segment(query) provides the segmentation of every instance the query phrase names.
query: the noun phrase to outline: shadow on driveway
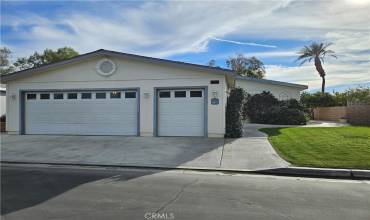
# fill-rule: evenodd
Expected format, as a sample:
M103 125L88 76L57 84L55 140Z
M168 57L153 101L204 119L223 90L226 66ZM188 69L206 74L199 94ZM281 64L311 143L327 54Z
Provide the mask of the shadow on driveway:
M41 162L45 163L78 164L112 165L131 166L162 167L168 167L173 168L181 165L189 167L198 167L219 168L220 164L224 142L223 138L176 137L135 137L113 136L65 136L35 135L6 135L2 137L2 150L1 161L18 162Z
M36 162L49 163L47 162L64 163L70 162L114 165L168 166L173 167L182 165L197 166L210 166L219 167L224 143L224 138L170 138L103 136L54 136L32 135L19 136L15 135L2 135L1 161ZM48 172L42 169L24 167L20 168L1 166L1 216L37 205L83 184L107 178L111 181L125 181L160 172L161 170L143 172L133 172L125 171L124 176L108 170L94 171L87 169L80 171L75 171L71 169L71 173L62 172L63 168L53 169L53 172Z

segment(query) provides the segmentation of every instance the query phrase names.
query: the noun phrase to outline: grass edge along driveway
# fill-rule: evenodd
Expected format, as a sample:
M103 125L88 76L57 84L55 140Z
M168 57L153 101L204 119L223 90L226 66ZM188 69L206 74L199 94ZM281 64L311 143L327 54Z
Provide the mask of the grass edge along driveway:
M269 135L268 139L280 156L287 161L294 165L301 166L327 168L343 168L366 169L370 169L370 127L350 126L343 127L315 127L311 128L305 127L279 128L262 128L259 130Z

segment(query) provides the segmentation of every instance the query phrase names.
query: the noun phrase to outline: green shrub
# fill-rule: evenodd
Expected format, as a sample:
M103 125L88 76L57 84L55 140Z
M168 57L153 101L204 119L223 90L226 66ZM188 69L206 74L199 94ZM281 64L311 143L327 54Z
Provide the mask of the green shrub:
M247 115L252 123L274 124L289 125L297 125L306 124L309 115L305 113L306 109L301 103L294 99L279 101L269 92L262 92L264 93L254 95L250 97L245 105Z
M226 116L226 128L225 137L228 138L238 138L242 136L243 132L242 114L244 101L245 99L245 93L243 89L239 88L235 88L230 91L230 93L227 101Z
M249 118L251 122L256 123L261 123L263 120L264 115L269 109L272 106L278 105L279 101L269 92L263 92L259 94L256 94L250 97L244 107L246 114Z
M281 106L285 106L289 108L297 109L301 111L305 111L307 109L301 104L303 103L301 103L295 99L288 99L290 100L285 100L279 101L279 105Z
M360 103L365 104L370 104L370 88L357 88L355 89L351 89L346 91L348 102L352 104Z
M340 93L341 92L336 92L334 93L335 105L338 106L346 106L347 104L348 94L346 92Z
M306 124L307 120L306 116L304 112L296 108L290 108L286 106L272 106L264 115L264 123L270 124L285 125L302 125Z
M251 95L247 93L245 93L245 96L244 101L242 107L242 120L246 120L248 119L247 110L248 112L247 108L247 104L245 103L248 103L250 98L251 98Z
M306 108L323 107L337 106L338 105L337 100L335 96L329 93L325 93L317 92L312 94L304 92L301 94L300 101L304 107L305 106Z

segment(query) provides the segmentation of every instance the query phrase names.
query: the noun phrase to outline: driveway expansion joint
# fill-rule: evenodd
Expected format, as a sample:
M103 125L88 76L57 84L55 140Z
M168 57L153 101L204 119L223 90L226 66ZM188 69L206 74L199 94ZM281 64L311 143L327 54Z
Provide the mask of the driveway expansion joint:
M226 139L225 137L222 148L220 161L219 165L220 169L222 167L222 163L224 154L224 151L226 143Z

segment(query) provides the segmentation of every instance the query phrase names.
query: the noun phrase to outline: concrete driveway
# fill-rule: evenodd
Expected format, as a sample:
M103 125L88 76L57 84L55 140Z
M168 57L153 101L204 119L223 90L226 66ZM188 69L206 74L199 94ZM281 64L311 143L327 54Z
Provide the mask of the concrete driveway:
M212 138L176 137L134 137L112 136L62 136L40 135L1 135L1 161L48 163L59 163L109 165L143 166L154 167L164 167L171 168L178 167L195 168L245 170L260 170L284 167L290 165L280 158L265 139L246 138L234 139Z

